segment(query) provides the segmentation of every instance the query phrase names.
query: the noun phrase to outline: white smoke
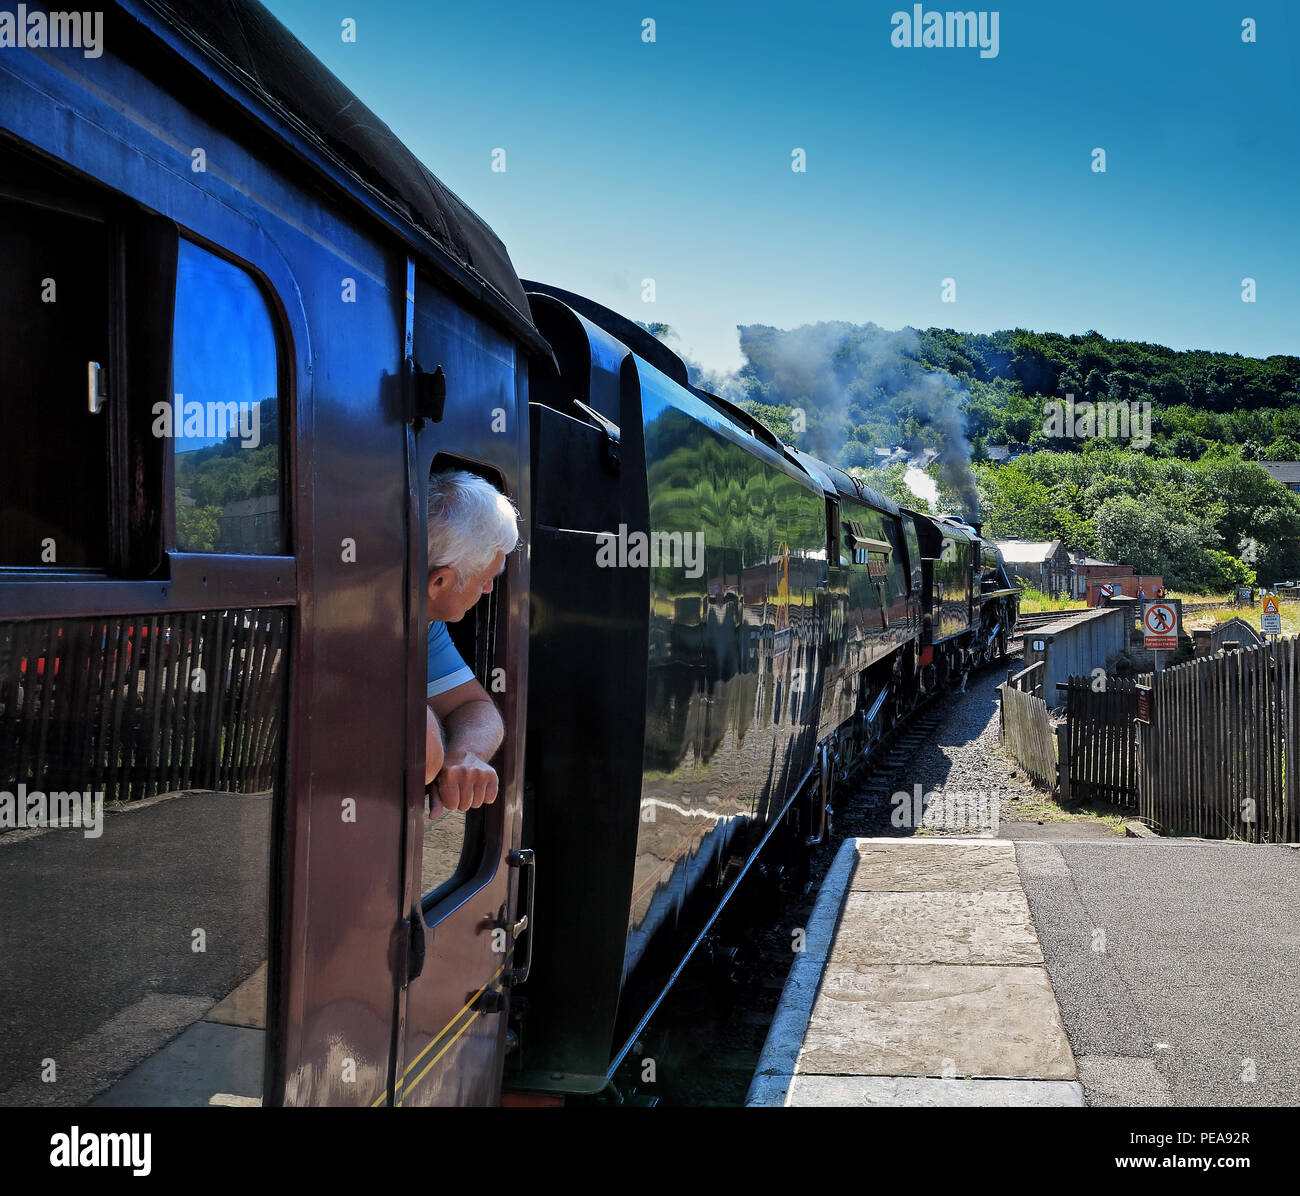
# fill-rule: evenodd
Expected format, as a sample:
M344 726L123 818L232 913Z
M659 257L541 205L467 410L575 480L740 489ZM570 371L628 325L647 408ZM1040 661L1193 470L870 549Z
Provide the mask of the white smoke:
M751 395L743 379L751 368L750 382L759 381L770 390L766 400L809 412L808 436L798 438L799 447L838 465L851 429L850 406L866 407L887 400L896 414L894 441L910 459L905 481L912 493L938 507L938 484L922 470L932 462L965 513L973 518L978 508L963 407L969 396L963 384L945 370L925 368L919 360L919 333L912 327L892 331L870 324L860 326L836 320L786 331L759 325L740 326L740 349L749 364L734 372L710 372L681 353L680 338L666 325L648 325L653 334L684 358L693 384L741 404ZM920 445L922 433L939 449ZM909 429L900 426L905 415Z
M903 480L913 494L931 504L932 509L937 508L938 502L938 487L932 478L922 470L914 465L909 465L904 475Z

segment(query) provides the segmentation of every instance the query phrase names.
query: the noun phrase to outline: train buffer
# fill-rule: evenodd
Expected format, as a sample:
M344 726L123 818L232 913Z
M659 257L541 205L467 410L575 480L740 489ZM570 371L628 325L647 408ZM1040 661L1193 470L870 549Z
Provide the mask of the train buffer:
M913 837L846 839L825 879L788 978L745 1103L750 1106L1083 1106L1075 1062L1020 879L1014 845L1004 840Z

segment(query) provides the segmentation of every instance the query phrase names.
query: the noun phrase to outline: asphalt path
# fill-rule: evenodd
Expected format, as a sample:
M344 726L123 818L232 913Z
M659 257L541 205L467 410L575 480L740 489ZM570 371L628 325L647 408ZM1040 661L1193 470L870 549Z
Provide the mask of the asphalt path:
M1090 1105L1252 1106L1300 1104L1300 851L1290 847L1179 839L1085 839L1065 826L1053 838L1026 838L1016 844L1022 881ZM1003 835L1016 839L1014 824L1003 824Z

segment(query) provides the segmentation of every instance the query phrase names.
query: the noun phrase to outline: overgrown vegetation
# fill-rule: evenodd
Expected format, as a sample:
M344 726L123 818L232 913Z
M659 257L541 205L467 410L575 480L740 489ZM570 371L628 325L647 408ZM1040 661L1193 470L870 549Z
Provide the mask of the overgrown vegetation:
M1084 600L1071 598L1066 595L1051 595L1031 587L1024 587L1021 592L1019 610L1023 614L1085 609L1087 604Z

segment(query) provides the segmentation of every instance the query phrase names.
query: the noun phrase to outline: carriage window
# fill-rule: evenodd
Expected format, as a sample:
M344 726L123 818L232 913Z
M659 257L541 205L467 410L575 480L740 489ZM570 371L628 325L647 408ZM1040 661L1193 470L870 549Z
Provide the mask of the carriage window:
M91 411L89 379L98 375L96 390L109 388L109 231L102 221L55 206L0 199L0 396L0 566L49 568L106 567L108 555L108 415L103 404Z
M488 807L482 807L467 813L443 810L430 820L430 806L436 801L436 782L425 798L423 851L421 866L423 905L426 910L475 874L486 847ZM492 589L459 623L448 628L460 656L489 693L493 692L492 671L497 661L497 629L504 612L502 589L508 578L504 573ZM495 761L499 776L501 760Z
M489 806L465 813L438 809L436 780L426 793L423 816L424 829L421 862L421 889L425 911L476 875L487 845ZM508 605L504 592L510 573L508 556L506 567L493 586L461 620L446 625L456 652L487 692L492 695L503 715L499 685L494 683L494 672L499 676L506 661L498 649L504 639L498 636ZM438 457L431 472L465 466L460 462ZM501 755L493 762L501 782L497 801L504 800ZM500 489L499 479L489 479Z
M0 919L4 963L0 990L0 1105L257 1105L263 1094L267 1025L269 914L274 824L284 753L290 612L285 608L248 608L0 622L0 863L4 875Z
M172 438L175 446L175 541L178 551L276 555L286 550L282 521L278 349L273 314L258 284L247 272L183 239L179 244L174 332L173 403L170 420L162 413L155 427Z

